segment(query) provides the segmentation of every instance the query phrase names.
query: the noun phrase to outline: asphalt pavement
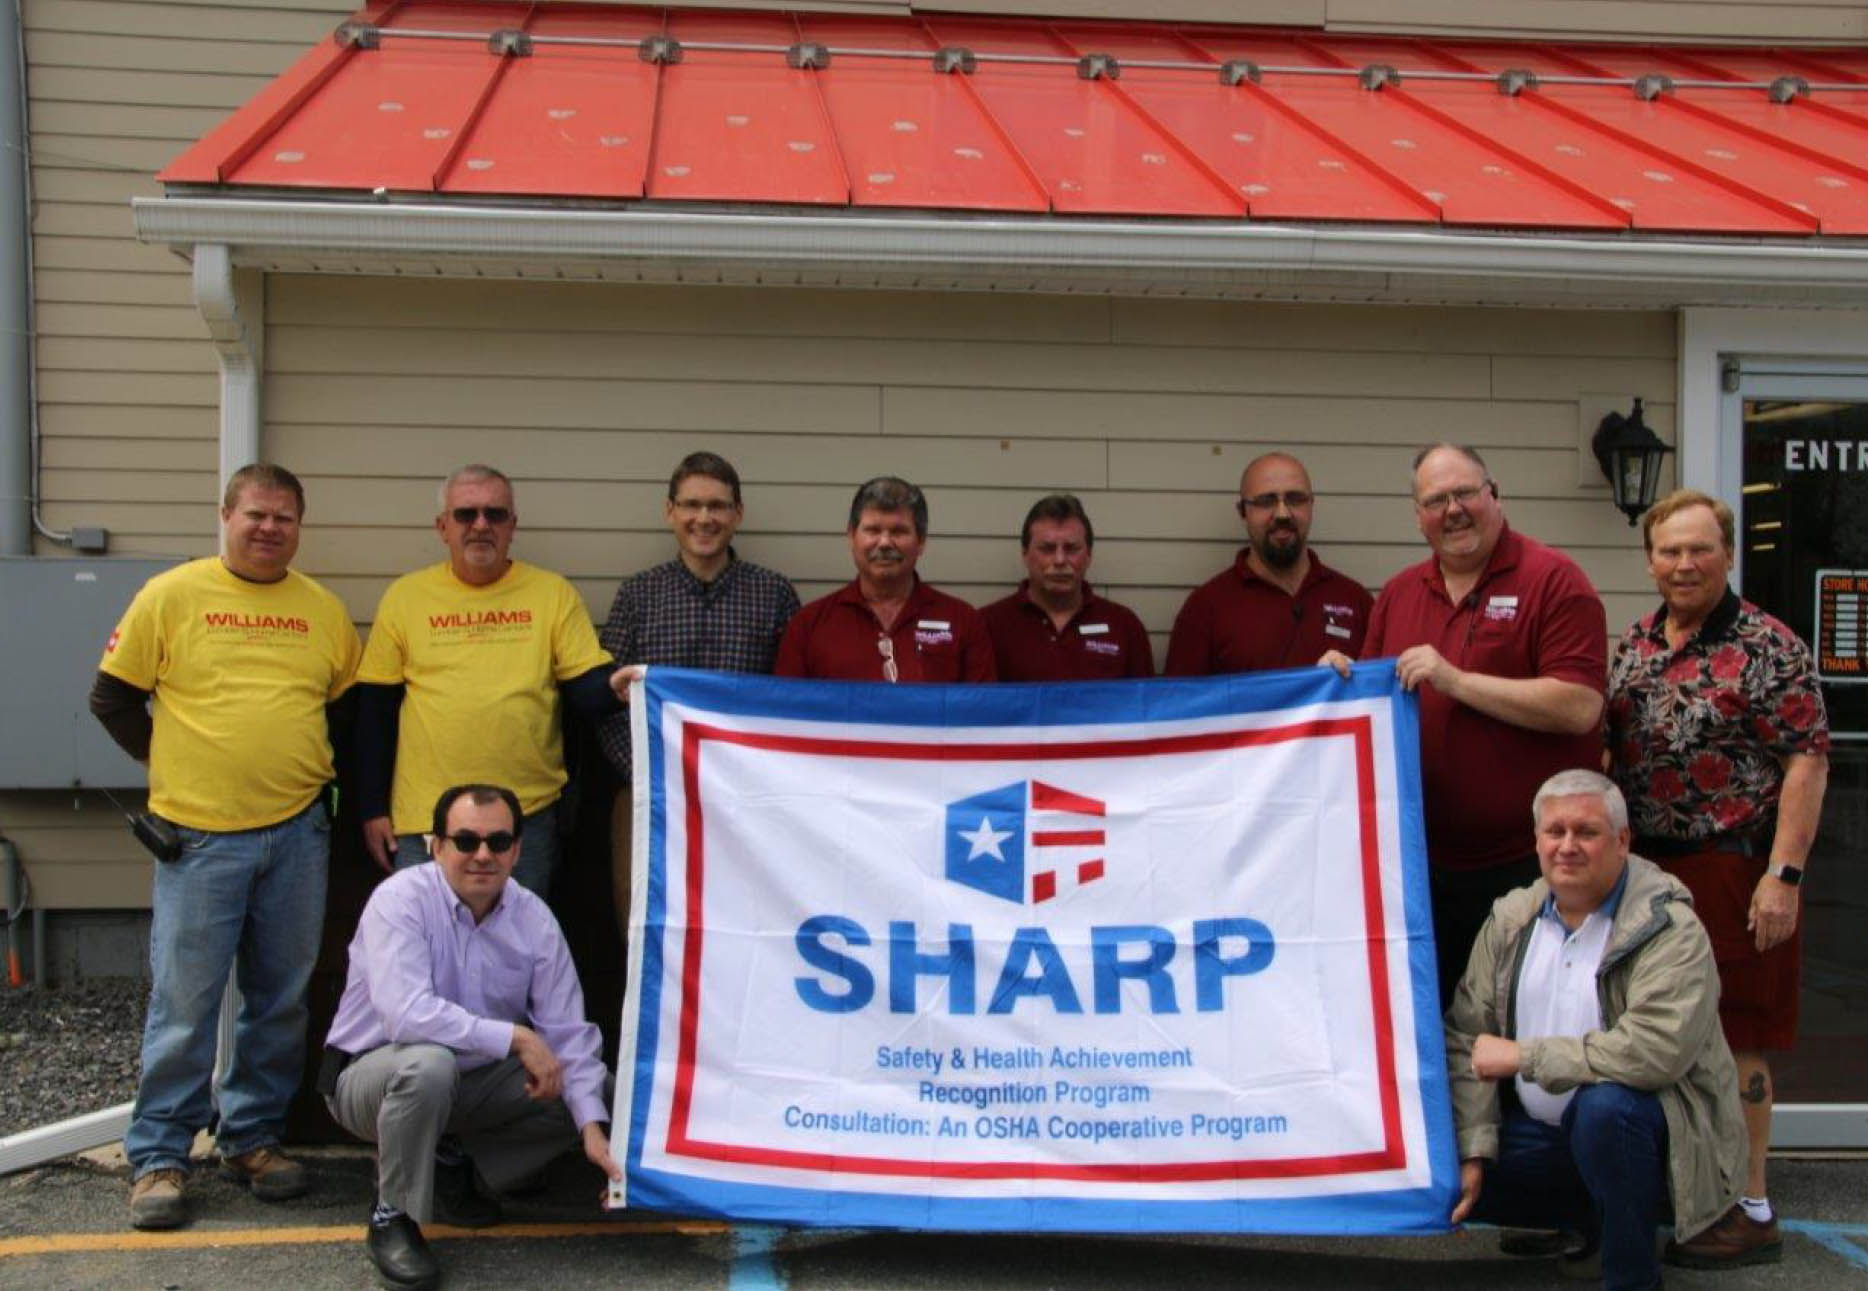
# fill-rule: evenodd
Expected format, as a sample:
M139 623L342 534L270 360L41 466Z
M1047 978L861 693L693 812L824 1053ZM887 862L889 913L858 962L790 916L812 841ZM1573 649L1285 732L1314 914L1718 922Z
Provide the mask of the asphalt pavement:
M453 1291L477 1288L639 1288L643 1291L900 1291L1020 1288L1089 1291L1174 1288L1405 1288L1461 1291L1565 1286L1552 1262L1503 1257L1492 1229L1425 1238L1005 1235L765 1228L643 1212L603 1215L595 1204L600 1179L584 1162L568 1157L555 1165L544 1193L509 1202L505 1224L473 1233L442 1230L434 1242ZM308 1151L316 1183L309 1197L268 1206L202 1168L188 1186L193 1223L172 1233L137 1234L126 1225L127 1167L111 1152L69 1159L0 1179L0 1287L56 1291L67 1288L231 1289L277 1291L352 1291L377 1285L360 1240L371 1191L371 1160L361 1148ZM1681 1290L1868 1287L1868 1157L1773 1159L1772 1193L1786 1228L1783 1263L1725 1273L1666 1270L1666 1285Z

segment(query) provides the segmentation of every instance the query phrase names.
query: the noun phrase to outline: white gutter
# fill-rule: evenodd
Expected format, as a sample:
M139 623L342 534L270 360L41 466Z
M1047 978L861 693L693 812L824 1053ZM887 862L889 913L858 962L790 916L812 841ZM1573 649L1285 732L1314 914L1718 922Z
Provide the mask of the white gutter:
M1119 274L1171 281L1188 274L1234 271L1326 271L1437 277L1534 279L1615 286L1629 283L1806 288L1831 294L1868 288L1868 244L1815 240L1756 242L1664 240L1653 236L1493 235L1426 230L1030 218L669 211L644 207L612 210L257 199L186 194L133 200L139 239L178 246L222 244L244 263L272 254L425 256L539 264L555 261L682 261L812 267L1043 269L1053 275Z
M261 383L263 368L263 284L260 272L235 268L229 247L223 243L204 243L194 247L193 280L196 302L215 346L219 362L220 394L219 476L222 489L236 469L260 459Z

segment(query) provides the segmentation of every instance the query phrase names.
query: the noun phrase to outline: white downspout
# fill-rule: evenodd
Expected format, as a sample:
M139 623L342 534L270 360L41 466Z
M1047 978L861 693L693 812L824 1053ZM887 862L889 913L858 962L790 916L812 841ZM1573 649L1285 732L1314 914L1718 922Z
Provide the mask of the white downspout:
M234 268L228 245L205 243L194 248L193 281L196 302L216 349L220 375L219 480L221 489L238 468L260 460L263 357L264 292L263 275L259 270Z

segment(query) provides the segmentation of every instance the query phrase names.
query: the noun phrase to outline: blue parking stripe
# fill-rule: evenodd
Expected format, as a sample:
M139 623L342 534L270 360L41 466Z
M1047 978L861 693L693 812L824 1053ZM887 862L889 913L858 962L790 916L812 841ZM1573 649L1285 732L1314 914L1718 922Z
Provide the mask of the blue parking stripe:
M775 1257L777 1247L783 1232L783 1228L767 1225L734 1225L730 1234L733 1251L727 1286L729 1291L784 1291L788 1282L780 1273Z
M1868 1249L1861 1244L1861 1240L1868 1240L1868 1224L1833 1224L1787 1219L1780 1222L1784 1230L1805 1235L1861 1271L1868 1271Z

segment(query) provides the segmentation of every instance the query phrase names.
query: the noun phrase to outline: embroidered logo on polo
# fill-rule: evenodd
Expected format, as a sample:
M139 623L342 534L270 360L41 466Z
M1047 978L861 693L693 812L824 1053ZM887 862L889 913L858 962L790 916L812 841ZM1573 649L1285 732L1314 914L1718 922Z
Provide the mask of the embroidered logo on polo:
M1515 619L1518 610L1519 598L1514 595L1495 595L1489 598L1483 612L1485 619L1493 621L1510 621Z
M1046 902L1064 891L1103 878L1106 863L1100 853L1107 837L1100 823L1106 815L1105 802L1034 780L1023 780L950 803L946 809L945 842L945 878L973 890L1017 904Z
M950 621L940 620L920 620L915 624L914 638L918 646L927 646L951 643L955 640Z
M1341 639L1353 639L1353 628L1348 625L1355 619L1357 609L1352 605L1329 603L1323 603L1324 634Z

